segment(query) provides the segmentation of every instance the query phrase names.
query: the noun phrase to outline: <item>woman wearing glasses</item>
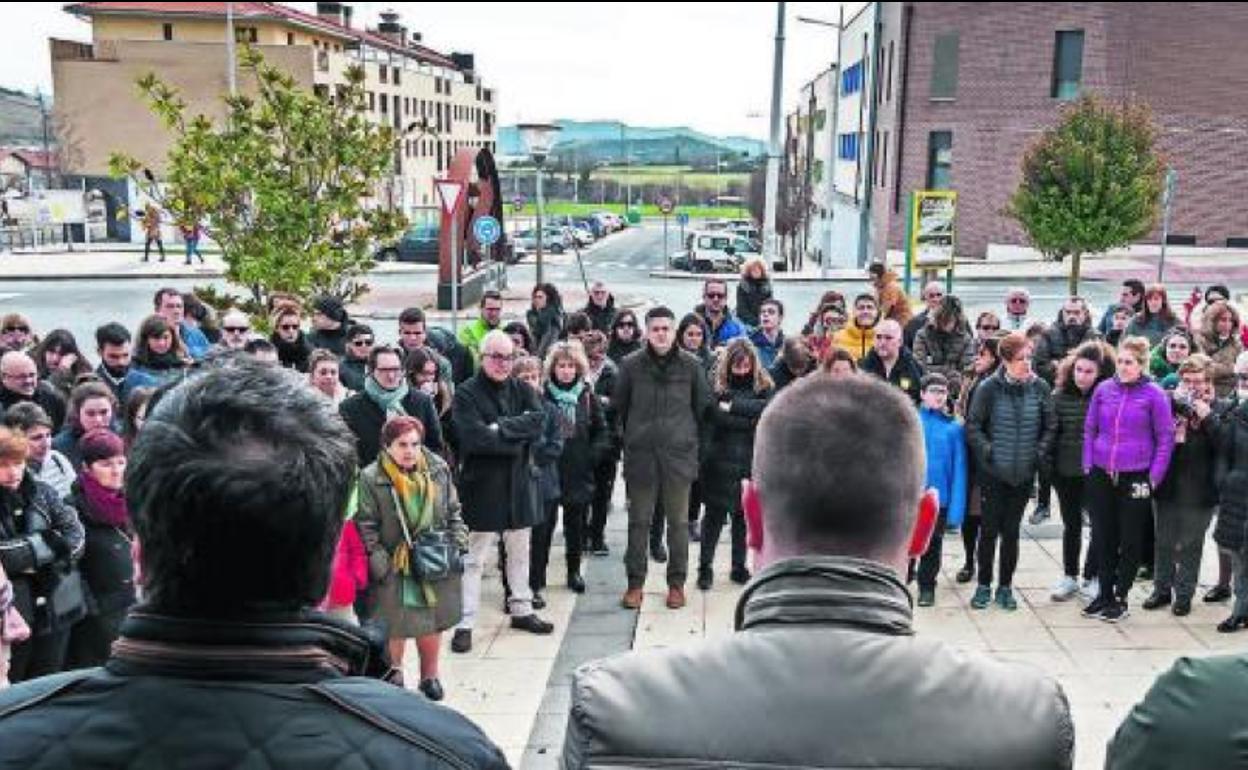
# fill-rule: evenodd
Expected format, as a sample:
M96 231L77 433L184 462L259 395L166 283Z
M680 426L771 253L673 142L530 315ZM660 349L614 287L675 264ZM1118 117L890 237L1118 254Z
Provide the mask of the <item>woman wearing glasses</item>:
M607 355L610 360L617 365L628 355L641 349L641 344L637 317L633 311L625 309L620 311L612 324L611 329Z
M272 314L273 330L270 340L277 348L280 363L285 368L293 369L301 373L308 373L308 360L313 348L301 328L301 315L298 309L292 305L282 305Z

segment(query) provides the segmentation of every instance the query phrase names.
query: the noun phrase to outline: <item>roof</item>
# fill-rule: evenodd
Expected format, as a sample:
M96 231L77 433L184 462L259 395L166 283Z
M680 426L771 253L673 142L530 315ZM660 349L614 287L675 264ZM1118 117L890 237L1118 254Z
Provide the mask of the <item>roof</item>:
M282 22L302 27L345 41L358 41L375 47L410 56L420 61L453 69L460 70L451 58L432 49L418 45L406 46L364 29L356 29L279 3L267 2L233 2L233 14L237 22L266 20ZM212 18L226 19L226 2L83 2L66 5L64 11L75 15L87 17L99 15Z
M13 148L0 148L0 160L10 157L16 157L28 167L35 169L56 169L56 159L54 153L40 150Z

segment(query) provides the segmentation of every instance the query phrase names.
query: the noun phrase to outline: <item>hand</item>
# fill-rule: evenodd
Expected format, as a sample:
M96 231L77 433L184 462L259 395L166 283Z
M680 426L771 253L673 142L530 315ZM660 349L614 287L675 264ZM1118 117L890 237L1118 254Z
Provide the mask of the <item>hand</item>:
M58 532L54 530L47 530L40 533L45 543L53 552L58 558L67 559L71 553L71 548L67 540Z
M1197 422L1202 421L1208 417L1212 411L1212 407L1205 401L1197 399L1193 403L1193 410L1197 418Z

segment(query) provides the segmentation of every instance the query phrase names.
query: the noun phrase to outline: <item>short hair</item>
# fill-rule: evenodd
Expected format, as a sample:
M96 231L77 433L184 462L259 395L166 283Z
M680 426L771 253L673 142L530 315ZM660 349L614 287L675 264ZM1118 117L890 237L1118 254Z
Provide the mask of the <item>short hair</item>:
M331 351L324 349L316 349L309 355L308 362L308 372L313 373L319 365L327 362L339 365L340 361L339 357Z
M1006 294L1006 298L1017 296L1021 296L1030 301L1031 297L1029 290L1024 287L1018 286L1014 286L1007 289Z
M19 326L23 326L33 331L33 326L26 316L20 313L6 313L0 320L0 327Z
M132 449L126 476L126 494L142 549L141 558L147 601L154 610L182 616L220 618L244 615L263 607L296 610L317 604L324 596L357 462L354 438L327 399L312 391L296 373L242 359L225 367L213 369L167 392L152 410Z
M426 323L426 317L424 311L420 308L414 307L410 307L403 310L398 317L398 323L401 325L407 325L419 323Z
M542 371L542 361L535 356L529 355L522 355L516 359L513 365L511 375L514 379L530 373L536 373L540 378Z
M593 329L593 325L592 321L588 315L582 312L576 312L569 315L565 324L565 331L569 336L583 334Z
M593 330L585 334L581 339L582 346L584 347L587 357L592 356L595 352L600 353L606 350L608 346L608 340L606 335L602 331Z
M514 343L506 332L496 329L489 332L482 338L479 349L483 352L488 348L501 344L505 344L514 348Z
M804 378L781 392L764 412L757 431L753 469L764 511L767 539L807 552L870 557L888 555L908 538L921 496L926 472L924 446L916 410L904 393L876 378L858 374L840 381L823 376Z
M174 295L182 299L182 293L173 287L166 287L158 289L154 295L153 302L154 309L158 312L162 306L164 298L169 295Z
M345 338L349 340L362 335L376 336L371 326L363 324L357 324L350 327Z
M266 339L260 338L250 340L244 345L243 352L250 355L254 355L261 352L276 352L276 347L273 343Z
M923 376L920 381L920 392L926 392L929 388L936 387L949 389L949 381L947 377L941 373L933 372Z
M1030 341L1027 335L1021 331L1014 331L1004 336L1000 341L998 345L998 350L999 358L1004 362L1011 362L1015 360L1021 352L1025 350Z
M1123 287L1131 288L1133 293L1143 296L1145 294L1146 288L1142 280L1136 279L1128 279L1122 282Z
M783 303L779 300L774 298L770 298L763 301L760 305L760 309L770 306L775 307L778 313L782 318L785 314L785 309Z
M878 308L879 304L878 299L873 294L867 293L861 293L855 297L853 304L856 308L859 302L868 301L870 302Z
M121 323L111 322L97 328L95 335L97 349L101 350L106 346L119 347L132 342L132 335Z
M417 418L407 415L392 415L387 419L382 428L380 435L381 446L385 448L401 437L415 430L423 443L425 433L424 424Z
M886 266L881 262L873 262L868 269L869 274L879 277L884 275L886 271Z
M1212 359L1208 356L1202 353L1196 353L1191 356L1178 367L1177 373L1181 376L1185 374L1201 374L1206 376L1210 376L1213 363Z
M499 291L490 289L483 292L479 305L483 309L487 301L492 300L502 302L503 298L501 293Z
M713 285L720 285L724 286L726 292L727 287L727 282L725 279L717 278L709 278L704 280L703 289L703 294L705 295L706 290Z
M651 321L657 319L666 319L675 321L675 315L673 311L666 306L660 305L649 309L645 315L645 322L648 328Z
M522 348L527 353L531 353L535 352L535 347L532 333L526 323L519 321L514 321L502 327L502 332L508 336L515 335L521 337L523 341Z
M389 345L378 345L373 348L370 353L367 360L367 370L371 373L376 369L379 358L383 355L395 355L399 360L401 366L404 361L404 354L402 350L397 347Z
M1118 350L1130 353L1142 366L1147 367L1150 360L1150 344L1148 339L1144 337L1128 337L1120 342Z
M103 383L95 382L86 382L73 388L70 395L66 420L71 426L75 427L79 425L79 413L87 401L94 399L103 399L107 400L114 416L118 415L119 407L117 399L112 389Z
M52 420L44 409L34 402L25 401L16 403L3 412L3 425L25 432L29 431L37 427L45 427L51 430L54 426Z
M1224 284L1211 284L1205 289L1204 298L1207 304L1210 302L1210 295L1216 293L1226 300L1230 300L1231 294L1229 288Z
M0 461L11 463L25 463L29 453L29 443L24 433L7 426L0 426Z

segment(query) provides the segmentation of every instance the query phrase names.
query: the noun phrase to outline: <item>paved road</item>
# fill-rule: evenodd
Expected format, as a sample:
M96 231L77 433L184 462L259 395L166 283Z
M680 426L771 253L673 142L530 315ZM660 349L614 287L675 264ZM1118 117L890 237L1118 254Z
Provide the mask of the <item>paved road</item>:
M115 319L133 330L151 309L154 291L167 285L184 290L206 283L223 288L223 281L188 278L173 280L131 279L0 283L0 312L21 311L29 316L37 331L67 327L88 349L96 326ZM586 252L583 261L587 281L604 280L619 294L645 297L673 308L678 314L691 309L700 297L701 282L651 278L648 272L662 266L663 232L661 225L647 224L616 235ZM849 296L868 289L864 282L828 282L776 283L776 295L788 308L787 330L796 332L825 289L834 288ZM1001 298L1008 284L980 281L955 287L970 311L1001 308ZM1033 285L1033 315L1045 320L1055 318L1063 296L1063 284L1054 280ZM559 285L574 285L581 281L581 272L571 254L550 258L546 277ZM391 289L421 286L431 290L433 275L379 275L369 280L375 287ZM1116 297L1116 285L1088 282L1083 289L1095 308L1102 308ZM534 265L527 263L510 268L511 286L528 286L534 282ZM676 227L669 234L669 246L674 249L680 234Z

